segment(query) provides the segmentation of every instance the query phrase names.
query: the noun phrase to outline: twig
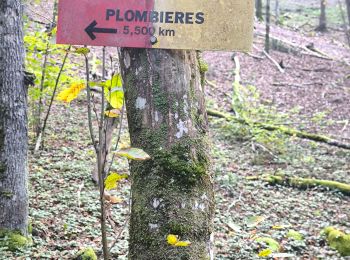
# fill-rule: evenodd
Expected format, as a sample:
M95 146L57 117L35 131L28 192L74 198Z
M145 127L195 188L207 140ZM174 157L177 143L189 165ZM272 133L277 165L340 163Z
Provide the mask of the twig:
M264 49L263 53L272 63L273 61L273 63L278 69L281 73L284 73L285 71L279 64L277 61L275 61Z
M123 105L120 117L119 128L118 133L117 140L114 150L117 150L121 138L121 134L123 121L125 106ZM113 163L115 159L115 153L113 153L111 161L108 168L107 172L108 174L111 170Z
M67 50L60 68L60 70L56 78L55 85L53 93L51 97L50 103L45 117L41 131L37 139L35 147L34 152L36 152L40 149L41 145L42 144L44 139L44 135L46 127L50 113L54 100L57 90L59 82L61 76L68 57L71 47L70 45Z
M126 225L127 226L129 219L130 218L126 218L126 219L122 227L122 228L116 237L115 240L110 247L108 251L109 251L109 254L115 245L119 240L119 239L123 233L125 229Z
M103 139L103 127L102 123L104 118L104 88L102 88L102 102L101 113L99 123L99 144L96 143L92 124L91 101L91 95L89 74L90 72L89 68L89 64L87 55L84 55L85 59L86 77L86 84L88 104L88 116L90 136L94 146L97 157L98 171L99 184L100 202L101 226L102 244L103 256L105 260L109 259L108 243L107 239L106 220L105 202L104 191L104 180L103 176L104 170L104 166L102 162L102 149L103 143L102 145Z
M264 58L265 57L258 56L248 52L243 53L251 57L256 59L263 60Z
M87 93L88 109L88 117L89 129L90 137L94 147L96 154L97 154L98 149L95 139L95 137L92 122L92 118L91 99L91 92L90 85L89 80L90 82L89 75L89 64L87 56L85 54L85 60L86 78L86 89Z
M314 85L323 85L323 83L321 82L310 82L298 84L294 83L286 82L275 82L271 85L276 86L285 86L298 87Z
M47 63L49 54L50 44L50 43L49 39L46 45L44 56L44 61L43 61L41 78L40 87L37 115L36 116L35 125L36 137L38 140L38 138L42 131L41 124L41 120L42 108L43 104L42 99L46 74ZM57 10L57 0L55 0L55 2L53 12L53 17L50 28L54 27L51 25L55 23L56 12ZM39 147L40 150L40 146L42 138L40 138Z

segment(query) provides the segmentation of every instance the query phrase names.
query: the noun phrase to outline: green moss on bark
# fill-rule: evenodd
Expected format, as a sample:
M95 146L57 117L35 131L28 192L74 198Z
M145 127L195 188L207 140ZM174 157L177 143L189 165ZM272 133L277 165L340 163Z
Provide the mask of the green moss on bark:
M0 246L2 247L6 247L11 251L15 251L28 246L32 244L32 240L29 238L24 236L18 231L12 231L5 229L1 229L0 232Z
M164 173L175 178L178 185L190 186L194 184L201 179L203 175L207 174L209 165L209 161L206 152L202 150L203 144L202 145L203 140L198 141L194 139L188 138L186 141L182 140L181 142L174 145L168 150L163 151L163 150L157 152L154 156L154 160L157 165L162 169Z
M0 191L0 197L8 199L12 199L14 195L13 192L7 190L4 190Z

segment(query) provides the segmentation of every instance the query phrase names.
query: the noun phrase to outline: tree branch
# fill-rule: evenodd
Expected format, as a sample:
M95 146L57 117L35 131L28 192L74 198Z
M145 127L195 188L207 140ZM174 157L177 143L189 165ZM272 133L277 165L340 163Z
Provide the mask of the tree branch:
M339 141L326 136L297 130L292 128L288 128L284 126L278 126L259 122L249 121L242 118L238 118L228 114L218 111L208 109L207 112L209 116L211 116L225 119L226 121L239 123L245 125L257 127L269 131L279 131L287 135L291 136L295 136L300 138L322 143L328 144L328 145L350 150L350 144Z

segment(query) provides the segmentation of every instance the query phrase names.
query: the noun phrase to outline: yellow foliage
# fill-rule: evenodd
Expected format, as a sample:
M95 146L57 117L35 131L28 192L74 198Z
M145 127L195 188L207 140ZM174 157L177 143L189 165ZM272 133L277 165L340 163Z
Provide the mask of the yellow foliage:
M179 241L177 236L172 234L170 234L167 236L167 240L168 244L169 244L176 247L186 247L190 245L192 243L188 241Z
M124 99L124 92L122 86L122 78L120 74L117 74L113 76L111 80L108 80L102 84L105 89L104 91L105 93L105 97L112 107L119 110L122 108Z
M69 103L75 99L76 99L80 92L85 88L85 84L81 83L73 83L69 88L65 89L58 94L57 99L57 100Z
M260 257L268 257L272 252L272 250L270 249L265 249L261 251L260 251L258 255Z
M128 175L126 174L121 175L117 173L113 172L106 178L105 183L105 188L106 190L110 190L116 188L120 180L128 178Z
M73 52L79 54L87 55L90 51L90 49L86 47L79 47L73 46L74 50Z
M173 246L180 247L186 247L190 245L192 243L188 241L179 241Z
M172 234L170 234L167 236L167 240L168 244L173 245L175 245L177 242L177 236Z
M117 118L120 114L120 110L116 109L111 109L113 110L109 110L105 111L105 116L111 118Z

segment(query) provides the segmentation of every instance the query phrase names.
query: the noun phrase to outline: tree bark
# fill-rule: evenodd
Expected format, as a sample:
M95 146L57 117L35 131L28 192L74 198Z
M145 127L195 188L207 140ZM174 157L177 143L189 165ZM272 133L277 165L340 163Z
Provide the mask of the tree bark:
M315 29L318 31L325 32L327 29L327 25L326 12L326 8L327 0L320 0L320 8L321 14L320 12L319 26Z
M18 0L1 0L0 3L0 106L0 230L18 231L24 235L27 235L27 219L28 211L27 186L27 91L24 85L24 53L22 23L22 3Z
M262 21L263 19L262 9L263 7L262 0L256 0L255 2L256 12L256 16L258 20Z
M280 7L279 0L275 0L275 24L279 25L280 23Z
M350 0L345 0L346 2L347 11L348 17L349 27L350 25Z
M107 164L107 157L110 152L112 141L114 129L117 128L118 124L118 119L116 118L106 118L104 122L103 133L103 138L102 136L103 143L101 146L102 151L101 152L101 159L100 157L101 164L105 166L105 171L109 169L106 168L110 165ZM94 182L98 184L98 161L99 159L97 158L96 162L93 169L91 173L91 177ZM106 175L109 172L105 172Z
M193 51L183 51L144 49L134 49L122 48L120 54L121 66L125 89L126 105L132 147L141 148L153 158L146 162L131 162L132 200L132 208L130 224L129 259L213 259L212 241L212 220L214 212L213 186L211 181L209 155L207 117L206 113L197 54ZM168 234L178 235L180 240L189 240L192 244L187 247L176 247L168 244L166 238Z
M266 26L265 43L265 50L268 54L269 53L270 47L270 22L271 18L270 5L270 0L267 0L266 3Z

